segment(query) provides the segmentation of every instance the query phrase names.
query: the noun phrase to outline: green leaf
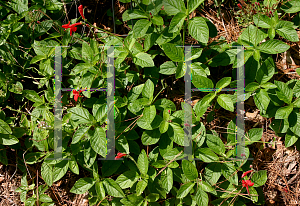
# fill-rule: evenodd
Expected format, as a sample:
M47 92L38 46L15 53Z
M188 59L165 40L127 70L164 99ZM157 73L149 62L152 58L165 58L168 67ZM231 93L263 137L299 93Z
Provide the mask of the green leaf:
M286 133L289 127L289 122L290 118L294 115L291 115L294 113L292 113L289 118L289 120L287 119L280 119L282 120L277 119L273 120L270 125L270 128L274 131L276 132L274 133ZM293 129L291 128L290 128L291 130Z
M221 170L224 177L231 183L235 185L238 185L238 178L236 170L233 163L227 162L222 164L222 168Z
M162 186L166 191L168 193L170 192L173 186L173 175L172 168L171 170L168 166L161 174L161 180L160 178L162 185Z
M54 165L53 170L53 182L55 182L61 179L66 173L68 169L68 167L69 165L67 160L64 160L60 162L59 163Z
M298 136L300 136L300 113L292 112L289 117L288 120L288 122L286 124L286 130L289 126L289 128L292 132ZM286 120L285 118L284 120ZM275 119L274 121L276 121ZM282 133L284 133L283 131Z
M147 155L144 149L143 149L140 154L138 158L137 164L139 169L142 174L146 175L148 171L148 167L149 163Z
M83 60L87 62L87 63L91 63L92 65L93 55L94 54L92 49L88 44L87 42L83 42L82 45L82 56Z
M164 168L169 162L166 160L158 160L154 162L151 164L151 165L156 168ZM171 162L167 167L172 168L177 168L179 165L176 161L175 162Z
M253 17L254 22L256 25L256 26L264 28L271 28L271 21L270 17L269 17L266 15L259 14L255 14Z
M247 135L250 140L249 142L247 141L244 143L247 145L253 143L253 142L261 140L263 133L263 129L261 128L253 128L248 131L248 135Z
M221 164L219 163L210 163L205 167L205 171L204 175L206 176L204 176L207 181L212 185L216 184L221 176L222 175L221 170Z
M48 203L52 202L52 200L48 195L44 194L40 194L39 197L39 199L41 202Z
M123 21L127 21L131 19L137 19L144 18L148 18L148 17L143 11L136 9L132 10L127 10L123 13L122 17Z
M47 185L52 186L53 182L53 166L49 164L48 165L45 161L42 163L41 170L41 175L43 179L47 184Z
M9 2L14 11L15 11L19 14L23 13L24 11L28 11L28 0L11 0L13 1Z
M234 105L232 99L226 94L222 94L218 96L217 101L219 105L225 109L230 111L233 112L234 110Z
M141 85L136 86L129 92L128 97L128 101L130 102L134 102L139 96L142 92L143 90L144 84L139 84Z
M180 199L181 199L187 196L192 189L195 184L194 182L189 182L185 184L180 187L177 193L177 196L176 197Z
M283 27L281 28L280 28L276 30L279 35L290 41L294 42L298 42L299 40L299 38L296 30L292 27Z
M188 12L189 14L199 7L200 4L204 2L204 0L189 0L188 3Z
M293 94L293 90L288 87L284 82L278 81L275 80L274 82L277 87L276 93L279 99L283 101L288 104L290 104L292 100Z
M284 107L282 107L277 110L275 115L275 119L284 119L288 118L288 117L293 110L293 106L292 104Z
M295 13L299 11L300 11L300 2L297 0L292 0L287 2L280 8L287 13Z
M175 44L167 43L161 46L166 55L173 61L176 62L183 62L184 60L184 56L183 49L181 47L177 47Z
M138 182L136 186L136 190L137 196L140 196L143 192L147 186L148 184L148 180L144 179L142 179L142 180Z
M72 70L70 74L73 75L74 75L78 74L82 72L82 73L86 73L87 71L88 70L93 72L97 72L93 66L89 63L78 63Z
M265 170L261 170L259 171L254 173L251 179L251 180L254 184L253 187L259 187L265 184L267 180L267 171Z
M209 134L207 134L206 137L206 143L208 147L216 153L221 155L225 153L225 146L221 139L217 136Z
M106 157L106 134L103 128L101 127L96 127L95 130L89 130L90 142L91 145L94 151L99 154L103 157Z
M75 132L72 139L72 144L75 144L80 141L82 137L84 137L87 132L88 131L90 127L79 127Z
M208 78L203 76L195 76L197 77L193 77L192 82L196 88L201 89L209 89L214 88L214 85L211 79Z
M74 185L71 189L70 192L72 193L79 194L83 194L89 190L95 183L96 181L92 178L84 177L86 178L82 178L76 181Z
M184 63L183 62L179 62L176 70L176 74L175 75L176 79L178 79L184 76L186 72L186 67Z
M164 24L163 18L161 16L157 15L156 15L152 17L151 20L153 23L153 24L158 25L160 26Z
M71 119L77 123L77 124L92 123L94 121L94 117L91 115L87 109L80 107L74 107L67 110L69 111L67 112L72 113Z
M260 67L256 74L256 80L257 80L259 84L263 84L268 82L273 76L275 73L275 65L274 61L272 57L268 57L263 63Z
M74 156L71 156L71 159L69 161L69 169L74 173L78 175L79 175L79 168L76 160Z
M216 89L222 89L229 85L230 85L231 81L231 77L225 77L223 78L217 82L216 87Z
M214 191L214 188L208 183L202 180L200 180L199 185L198 183L199 188L206 192L210 192Z
M121 135L116 141L116 149L122 153L129 154L129 145L127 140L125 136L123 135Z
M207 193L200 189L198 189L195 195L195 199L198 206L208 206L209 198L207 194Z
M138 180L139 176L137 172L136 171L132 171L130 170L128 171L127 171L122 174L116 179L116 183L119 184L119 185L122 189L131 188L136 181Z
M285 136L285 147L287 148L295 144L295 143L298 139L299 137L289 130L288 130L287 134Z
M47 56L43 55L38 55L33 58L32 59L30 62L30 64L33 64L47 58Z
M151 124L154 119L156 115L156 109L154 105L149 106L145 107L143 112L143 116L137 120L137 125L140 126L140 127L145 129L147 126Z
M159 198L159 194L153 193L152 193L150 194L146 197L146 200L149 202L156 202Z
M184 146L184 133L183 129L179 124L175 123L171 123L170 122L169 127L167 132L171 140L172 140L177 144L181 146Z
M188 28L190 34L193 38L202 43L208 43L209 35L209 30L206 22L203 17L195 17L189 21Z
M153 99L154 91L154 86L153 82L149 79L148 79L145 84L142 92L143 97L145 97L149 99Z
M253 82L249 83L245 88L245 91L248 92L252 92L258 89L259 88L259 84L255 82Z
M185 5L183 0L163 0L164 9L168 15L175 15L180 12L185 13L186 13L186 10Z
M162 134L166 132L167 132L167 131L169 127L169 122L168 122L165 120L164 119L161 123L159 128L159 132Z
M293 103L294 108L300 108L300 98L299 98L295 99L295 101Z
M184 13L179 13L177 14L173 17L173 18L170 23L169 30L170 33L179 31L179 29L180 31L186 17L186 14Z
M252 43L255 46L265 39L268 35L267 33L251 24L243 31L239 38L239 40L240 40ZM253 35L254 34L256 35Z
M152 67L156 66L154 64L153 58L152 60L151 55L143 52L139 52L141 53L136 54L133 59L133 62L138 65L142 67Z
M169 109L172 111L176 111L176 107L174 103L173 101L172 103L172 101L165 98L161 99L158 99L157 102L156 100L154 104L158 110L162 110Z
M123 161L118 161L104 160L103 163L103 165L101 169L102 175L104 177L110 176L114 174L118 169L121 166L122 162Z
M273 39L274 40L269 40L265 42L262 43L258 48L260 51L269 54L275 54L282 53L286 51L291 47L282 41Z
M265 90L261 89L253 96L255 97L253 97L255 104L262 114L265 114L268 106L270 102L270 99L267 92Z
M190 161L186 160L182 160L182 168L183 172L188 179L192 181L198 178L198 174L197 169L194 164L193 165Z
M13 135L7 134L3 134L2 136L1 134L0 140L0 144L7 145L13 145L18 143L19 142L18 138Z
M160 129L156 129L154 130L145 130L143 133L141 138L142 144L146 146L147 145L151 145L155 144L159 141L161 134L159 130ZM161 125L164 124L162 123L167 121L162 121Z
M145 19L140 19L142 20L138 20L135 24L133 28L133 36L134 38L138 38L143 37L146 33L148 29L151 25L152 23Z
M218 161L219 159L219 157L209 148L201 148L197 150L197 154L199 154L195 156L198 156L202 161L207 162L211 162Z
M43 103L43 101L35 91L31 90L23 90L23 94L24 93L26 98L33 102Z
M12 134L11 128L10 128L8 124L1 119L0 120L0 133L3 134Z
M104 178L103 184L106 191L108 195L110 195L114 197L119 197L121 198L125 196L125 195L119 185L112 179L110 179L106 178L105 180Z
M34 164L38 162L40 158L45 156L46 155L41 152L31 152L33 153L28 153L25 155L25 159L27 164Z

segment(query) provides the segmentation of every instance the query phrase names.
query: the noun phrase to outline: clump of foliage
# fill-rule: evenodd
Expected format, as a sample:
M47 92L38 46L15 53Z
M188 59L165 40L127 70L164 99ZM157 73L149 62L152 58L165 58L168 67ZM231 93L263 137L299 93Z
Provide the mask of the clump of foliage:
M122 20L129 23L133 22L132 28L124 38L96 27L83 18L83 12L69 22L61 20L65 10L61 0L32 0L29 5L27 0L20 1L12 0L6 2L0 1L0 17L1 21L0 44L1 67L0 72L0 160L3 164L8 165L6 150L10 148L16 150L18 169L23 172L22 185L17 191L21 193L21 200L27 205L54 205L50 197L44 194L48 187L65 176L68 170L80 176L84 170L91 174L77 180L70 192L77 194L89 193L89 204L97 205L208 205L209 201L214 205L243 205L249 202L263 204L264 200L261 187L267 180L267 171L252 171L251 180L238 178L242 173L249 170L251 154L248 147L255 142L259 142L263 133L263 128L252 128L246 133L245 160L235 161L235 119L231 120L227 127L228 134L221 138L216 131L206 129L203 123L203 116L209 107L231 113L235 112L236 93L226 93L219 90L202 93L202 98L192 107L192 135L193 139L192 156L201 160L177 160L184 157L184 109L176 109L176 105L169 99L160 97L160 93L170 86L165 79L170 76L183 82L186 69L184 50L185 39L189 36L198 41L201 48L192 48L192 83L197 88L221 88L236 87L236 68L240 66L236 57L241 51L234 46L245 45L245 100L252 98L263 117L272 119L271 128L280 136L284 136L286 147L294 145L297 141L300 134L300 100L300 83L296 80L285 82L273 80L277 71L272 55L287 51L290 47L285 41L299 42L294 22L281 20L280 15L299 12L299 2L294 0L274 9L271 15L262 13L251 14L250 22L240 35L237 42L227 43L221 39L208 43L210 38L217 36L217 28L206 18L197 16L190 18L190 14L203 4L204 0L141 0L133 0L133 8L123 12ZM107 54L109 45L114 45L115 65L115 148L118 153L116 160L97 160L106 157L107 148L105 127L107 117L106 92L84 90L84 88L107 88ZM62 159L53 159L56 146L54 131L54 66L55 46L61 46L63 63L63 88L73 88L78 90L62 92L63 117L62 122ZM32 178L27 168L32 165L39 167L45 185L28 185L28 177ZM218 79L211 75L216 68L220 69L230 65L233 69L232 75L227 73ZM81 34L80 29L100 32L86 36ZM277 6L277 2L264 1ZM31 197L25 195L32 190ZM124 4L129 0L122 0Z

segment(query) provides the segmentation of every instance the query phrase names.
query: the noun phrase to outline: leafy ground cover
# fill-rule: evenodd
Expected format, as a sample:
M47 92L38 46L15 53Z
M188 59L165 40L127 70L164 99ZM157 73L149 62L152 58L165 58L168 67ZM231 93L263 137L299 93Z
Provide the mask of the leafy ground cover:
M299 204L300 167L299 162L300 132L299 128L300 120L299 46L300 4L298 0L280 2L275 0L255 1L151 0L88 1L52 0L11 0L6 2L0 0L0 55L1 59L0 76L0 185L0 200L2 205L209 205L295 205ZM237 84L237 68L241 66L237 58L242 51L235 46L245 46L244 55L245 81L245 160L236 161L236 107L237 91L222 91L221 88L235 88ZM110 45L114 45L115 91L114 95L115 143L115 160L99 160L107 155L107 105L106 92L89 90L85 88L109 88L107 80L110 76L108 58ZM62 88L73 88L73 91L62 91L62 159L53 159L56 146L54 124L55 82L55 46L61 46L62 66ZM184 78L189 60L191 64L192 86L198 88L210 88L210 90L192 92L192 157L200 160L179 159L184 156L185 118L184 100L185 96L185 85ZM185 45L199 45L191 50L191 59L185 59Z

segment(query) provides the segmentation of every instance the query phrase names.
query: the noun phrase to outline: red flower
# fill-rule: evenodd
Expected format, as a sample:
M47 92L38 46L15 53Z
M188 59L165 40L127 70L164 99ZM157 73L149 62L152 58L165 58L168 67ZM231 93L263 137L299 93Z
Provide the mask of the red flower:
M117 156L115 157L115 161L116 160L123 157L124 156L128 155L123 153L118 152Z
M37 21L38 24L40 24L40 21Z
M83 19L85 19L83 12L83 6L81 4L78 8L79 12Z
M76 26L81 25L82 25L80 22L70 25L70 20L69 23L61 26L66 29L70 28L70 36L72 36L72 32L76 32L77 28Z
M255 2L255 4L259 6L261 4L259 2Z
M237 4L237 6L241 9L242 9L242 5L241 4Z
M77 103L78 97L82 97L78 95L80 94L78 93L82 92L82 90L76 91L78 90L73 90L73 93L74 99Z
M245 187L246 187L248 193L250 196L249 188L247 187L252 186L255 184L250 181L252 180L242 180L242 186Z
M252 170L251 170L244 172L241 177L242 178L243 178L248 174L252 172Z

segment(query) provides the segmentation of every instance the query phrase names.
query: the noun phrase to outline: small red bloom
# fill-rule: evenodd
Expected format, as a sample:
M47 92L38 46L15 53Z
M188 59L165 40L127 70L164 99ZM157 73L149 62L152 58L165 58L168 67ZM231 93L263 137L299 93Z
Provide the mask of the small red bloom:
M259 2L255 2L255 4L259 6L261 4Z
M83 19L85 19L83 12L83 6L81 4L78 8L79 12Z
M40 21L37 21L38 24L40 24Z
M244 172L241 177L242 178L243 178L248 174L252 172L252 170L251 170Z
M246 187L248 193L250 196L249 188L247 187L252 186L255 184L250 181L252 180L242 180L242 186L245 187Z
M168 110L169 115L170 114L170 110Z
M237 6L241 9L242 9L242 5L241 4L237 4Z
M78 97L82 97L78 95L80 94L78 93L82 92L82 90L76 91L78 90L73 90L73 93L74 99L77 103Z
M76 32L77 28L77 27L75 26L82 25L80 22L72 24L71 26L70 24L70 20L69 23L61 26L66 29L70 28L70 36L72 36L72 32Z
M123 153L118 152L116 158L115 156L115 160L116 160L123 157L124 156L128 155Z

